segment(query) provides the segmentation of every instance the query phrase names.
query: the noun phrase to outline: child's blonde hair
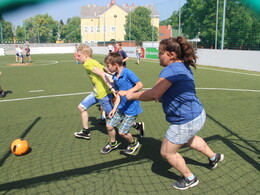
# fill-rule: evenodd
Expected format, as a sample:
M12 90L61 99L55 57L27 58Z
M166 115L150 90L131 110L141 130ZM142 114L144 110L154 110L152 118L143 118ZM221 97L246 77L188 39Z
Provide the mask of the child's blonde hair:
M80 44L77 49L77 51L80 51L85 54L89 56L90 57L92 57L93 52L92 48L85 44Z

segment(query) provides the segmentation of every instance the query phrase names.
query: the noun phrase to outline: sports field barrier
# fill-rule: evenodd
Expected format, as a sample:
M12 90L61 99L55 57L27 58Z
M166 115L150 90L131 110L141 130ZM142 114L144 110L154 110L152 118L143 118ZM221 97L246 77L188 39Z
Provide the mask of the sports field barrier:
M260 51L231 50L207 49L197 49L197 54L198 58L197 60L197 64L203 65L220 67L225 68L239 69L244 70L255 71L260 72L260 60L259 62ZM74 53L75 43L71 43L67 44L30 44L31 51L31 55L38 54L53 54L64 53L62 54L70 53ZM157 55L158 51L157 47L148 47L144 49L145 53L144 58L149 59L158 59ZM0 55L15 55L15 44L10 44L2 46L4 47L0 49ZM101 54L105 55L109 52L107 47L100 47L94 46L92 48L94 54ZM136 47L125 47L123 48L129 57L136 58Z

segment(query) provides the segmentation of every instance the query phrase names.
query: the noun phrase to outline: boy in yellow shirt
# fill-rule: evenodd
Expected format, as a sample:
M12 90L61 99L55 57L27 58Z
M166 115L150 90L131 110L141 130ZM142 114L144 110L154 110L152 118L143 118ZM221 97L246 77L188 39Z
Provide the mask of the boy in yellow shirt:
M109 88L105 81L105 77L104 66L102 65L97 61L93 59L92 58L92 54L93 52L91 48L85 44L81 44L78 46L77 53L78 59L80 63L83 63L83 65L91 79L93 86L93 92L86 97L78 106L78 111L79 109L82 121L82 123L83 129L79 132L74 133L75 137L79 138L90 139L91 136L88 127L88 114L87 109L93 105L99 102L102 107L102 109L106 112L107 116L113 110L115 110L111 113L114 113L117 108L116 102L114 108L113 107L112 99L113 95L110 91L115 92L112 87ZM117 94L114 95L117 96Z

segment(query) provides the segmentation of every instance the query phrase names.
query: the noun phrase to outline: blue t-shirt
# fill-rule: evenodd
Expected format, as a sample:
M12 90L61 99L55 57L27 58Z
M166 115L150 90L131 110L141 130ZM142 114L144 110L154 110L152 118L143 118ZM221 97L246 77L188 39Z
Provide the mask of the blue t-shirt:
M193 74L189 66L180 62L176 62L169 65L162 70L159 76L160 78L164 78L170 81L172 84L165 93L161 96L163 109L166 115L166 120L173 124L183 124L188 122L192 120L201 114L203 107L196 95L194 80Z
M128 57L125 51L124 50L120 50L119 49L118 54L119 52L123 59L125 59L127 57ZM124 67L126 67L126 62L124 60L123 64Z
M123 90L124 91L128 90L132 88L136 85L136 83L140 81L140 80L135 74L135 73L130 70L126 68L123 68L123 69L118 79L116 74L113 75L114 87L117 91ZM127 101L126 96L122 96L124 97L120 97L120 103L118 107L119 111L124 113L127 115L131 116L135 116L141 113L142 111L142 109L140 105L140 101L136 100Z

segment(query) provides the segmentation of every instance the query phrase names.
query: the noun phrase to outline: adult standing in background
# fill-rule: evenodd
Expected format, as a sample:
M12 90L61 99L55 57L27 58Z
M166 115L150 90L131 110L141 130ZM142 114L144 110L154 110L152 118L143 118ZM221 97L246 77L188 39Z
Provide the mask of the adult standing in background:
M74 59L76 64L79 64L78 56L77 51L78 53L77 49L78 51L78 44L75 44L74 53Z
M126 62L129 58L126 53L122 48L122 43L121 42L117 42L115 45L116 48L118 53L120 53L121 57L122 55L123 61L123 66L126 67Z
M138 61L135 63L139 65L140 63L141 49L141 47L139 43L136 48L136 60Z
M108 45L109 53L112 52L113 52L114 48L114 47L111 43Z

